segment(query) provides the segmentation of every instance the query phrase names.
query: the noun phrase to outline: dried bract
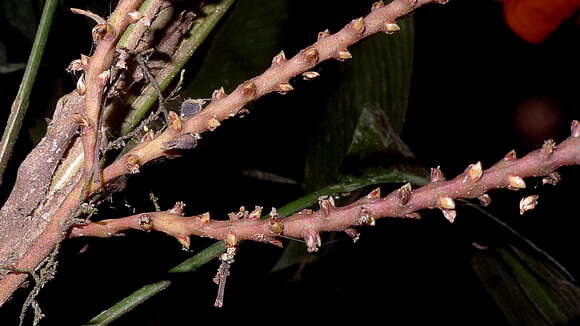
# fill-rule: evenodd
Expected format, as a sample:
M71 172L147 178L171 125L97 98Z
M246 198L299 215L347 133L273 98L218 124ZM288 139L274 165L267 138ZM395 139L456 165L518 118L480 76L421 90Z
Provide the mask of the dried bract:
M139 161L138 157L130 154L126 156L125 162L125 166L129 172L130 174L134 174L139 173L139 167L140 169Z
M400 30L400 28L398 24L391 22L385 22L384 27L384 32L387 34L391 35Z
M552 172L547 176L542 179L542 183L544 184L557 185L561 179L561 177L559 173L557 172Z
M349 228L344 231L348 236L352 238L353 242L356 243L360 238L360 234L356 229L352 228Z
M453 223L457 215L456 210L450 209L442 209L443 214L446 219L451 223Z
M485 207L487 207L491 202L491 197L487 194L482 194L482 195L478 197L478 199L481 205Z
M472 182L478 182L481 178L483 174L483 171L481 162L476 162L478 163L473 164L468 167L468 173L469 177Z
M533 195L522 198L519 204L520 212L521 216L522 215L527 211L534 209L537 205L539 196L537 195Z
M350 26L355 33L361 34L364 32L366 25L363 17L361 17L356 19L351 22Z
M302 75L305 80L310 80L318 77L321 75L317 72L312 71L308 71L303 73L302 74Z
M430 179L432 183L437 182L444 181L446 180L444 175L442 171L439 166L435 168L431 168L430 173Z
M372 4L371 11L373 11L377 9L381 8L385 6L384 2L381 0L382 1L378 1Z
M440 196L439 199L439 207L443 209L451 210L455 209L455 204L454 200L450 197L446 196Z
M547 139L543 144L542 149L541 147L541 152L545 154L549 154L553 153L554 149L556 148L556 144L554 140L552 139Z
M273 58L272 63L273 66L278 66L286 62L287 60L285 56L285 55L284 51L281 51L280 53Z
M411 183L408 183L404 185L398 190L398 195L400 202L401 205L406 205L409 201L411 197L412 193L412 188Z
M329 36L330 34L329 30L327 29L323 31L318 33L317 39L320 40L325 38Z
M152 217L148 214L143 214L138 217L138 223L142 230L147 231L149 231L153 229Z
M513 190L517 190L526 188L526 185L524 180L520 176L516 176L509 174L507 175L509 183L508 188L508 189Z

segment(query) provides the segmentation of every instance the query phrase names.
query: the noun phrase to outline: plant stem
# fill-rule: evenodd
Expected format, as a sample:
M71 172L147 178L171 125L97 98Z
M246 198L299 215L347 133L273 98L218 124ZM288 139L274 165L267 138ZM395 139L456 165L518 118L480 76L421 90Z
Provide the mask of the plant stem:
M57 3L57 0L46 0L39 25L25 71L16 97L12 105L11 110L0 144L0 185L2 184L3 176L19 134L29 103L29 99L45 48Z
M170 62L158 73L156 77L160 90L163 91L168 87L175 77L203 42L232 5L236 0L222 0L215 8L202 22L193 26L191 30L191 36L183 41ZM122 124L121 133L123 135L127 134L137 126L144 116L151 108L157 100L157 93L152 85L148 85L141 95L131 104L131 112Z

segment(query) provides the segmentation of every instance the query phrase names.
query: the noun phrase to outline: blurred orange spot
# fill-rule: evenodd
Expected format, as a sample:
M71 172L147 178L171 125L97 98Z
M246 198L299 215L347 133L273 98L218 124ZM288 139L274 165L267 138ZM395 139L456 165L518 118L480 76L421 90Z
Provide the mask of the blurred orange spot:
M507 23L510 27L518 36L527 41L533 43L539 43L546 39L548 35L555 31L562 22L572 16L580 7L580 0L504 0L504 16Z

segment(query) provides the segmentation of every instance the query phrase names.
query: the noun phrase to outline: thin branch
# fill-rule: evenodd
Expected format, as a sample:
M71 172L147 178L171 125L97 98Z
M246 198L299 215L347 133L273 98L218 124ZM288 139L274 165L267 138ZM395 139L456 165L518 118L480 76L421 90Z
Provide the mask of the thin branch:
M120 2L108 21L97 24L92 30L93 38L97 45L94 54L87 59L87 66L82 68L85 70L84 85L78 89L85 93L85 113L79 120L82 124L82 130L81 137L83 145L84 159L84 174L83 179L87 181L93 177L95 183L100 184L99 161L99 152L98 143L100 138L101 120L105 89L109 84L111 75L110 68L114 58L116 45L124 30L131 23L138 21L141 17L132 15L137 9L143 0L125 0Z
M318 41L301 51L294 58L286 59L283 52L274 57L272 64L264 73L241 84L230 94L226 96L224 88L214 91L211 102L203 111L180 124L175 124L178 128L168 128L153 139L141 143L103 170L103 178L105 183L119 176L129 173L137 173L140 166L154 159L165 155L165 148L164 144L177 141L183 137L191 137L207 131L212 131L219 127L222 121L234 116L243 109L246 104L270 92L287 93L293 89L289 82L290 79L301 74L306 78L313 78L319 75L309 72L313 67L323 61L333 59L342 61L352 57L346 48L369 36L379 32L390 34L399 29L395 21L423 5L430 3L446 3L446 0L395 0L385 6L381 1L374 4L371 13L365 17L353 20L338 32L332 35L327 31L320 32Z
M46 0L39 25L28 61L19 90L11 108L11 112L6 125L0 144L0 184L2 184L3 176L18 136L25 115L28 107L29 99L40 64L47 40L57 3L57 0Z
M523 178L545 176L552 178L555 170L563 166L580 165L580 123L575 120L572 124L572 136L556 146L552 141L547 141L542 148L531 153L520 159L516 159L514 150L488 170L483 170L480 162L469 165L466 171L446 182L440 169L433 169L431 183L414 190L407 184L383 198L377 190L367 196L349 205L342 207L335 207L333 198L325 195L319 198L319 211L302 211L282 220L274 211L267 220L260 219L261 208L250 213L243 211L237 214L230 214L230 221L211 220L208 213L190 217L182 217L181 202L169 211L142 213L118 219L107 220L72 227L69 237L88 236L106 238L128 229L142 230L146 231L155 230L163 232L174 237L187 248L189 244L189 236L193 235L222 240L234 247L239 241L248 240L278 244L278 236L304 239L310 252L317 251L320 244L320 232L345 231L350 235L356 235L352 228L363 225L374 225L376 219L389 217L412 218L418 217L418 211L425 209L440 209L449 221L453 222L456 215L454 199L465 198L485 198L485 203L489 204L489 196L486 192L493 189L504 188L518 190L527 187Z

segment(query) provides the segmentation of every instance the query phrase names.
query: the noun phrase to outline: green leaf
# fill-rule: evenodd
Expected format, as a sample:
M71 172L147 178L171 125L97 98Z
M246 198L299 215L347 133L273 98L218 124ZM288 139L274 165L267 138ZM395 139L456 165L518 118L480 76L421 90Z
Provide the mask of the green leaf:
M574 279L562 265L528 239L524 237L496 217L479 208L474 206L512 235L511 242L501 247L476 252L472 259L472 265L476 274L507 319L513 325L564 325L580 317L580 289L575 283Z
M559 270L548 261L527 254L513 245L508 245L504 248L497 248L479 252L474 256L472 261L474 270L509 322L513 325L565 325L580 317L580 290L566 274Z
M234 7L230 15L211 43L208 51L203 60L201 67L185 90L185 94L196 98L208 97L214 89L222 87L228 92L243 81L259 74L268 67L269 62L281 49L285 39L285 29L288 23L289 7L290 1L286 0L276 1L260 0L240 1Z
M305 167L305 190L315 189L335 181L349 152L360 159L366 159L378 153L389 153L399 146L403 151L405 156L411 154L406 147L398 145L393 146L391 142L396 141L400 144L398 137L392 137L401 133L407 107L412 69L414 32L412 17L398 22L401 27L401 32L393 36L377 35L361 42L350 49L353 55L353 60L341 63L338 67L340 79L334 90L325 96L320 104L319 117L314 117L317 127L309 147ZM382 129L378 132L375 128Z

